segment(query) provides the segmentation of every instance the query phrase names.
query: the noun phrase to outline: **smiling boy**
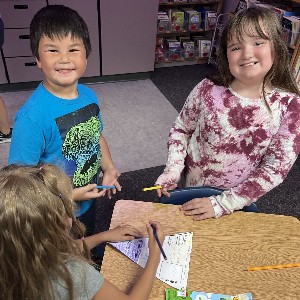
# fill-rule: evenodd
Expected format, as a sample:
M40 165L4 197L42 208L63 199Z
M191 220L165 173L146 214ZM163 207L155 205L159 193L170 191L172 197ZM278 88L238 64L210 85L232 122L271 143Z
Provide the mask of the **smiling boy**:
M74 187L73 196L78 205L77 215L87 227L91 234L93 230L95 209L91 199L101 197L106 193L111 197L111 191L105 190L99 192L96 188L99 172L103 172L103 185L115 185L116 189L112 190L113 193L121 189L118 179L120 175L113 163L107 143L102 133L103 127L97 96L92 90L77 82L84 73L87 65L87 58L91 50L89 35L87 25L77 12L62 5L50 5L41 9L34 17L30 26L30 38L32 53L36 57L37 65L42 71L44 75L44 79L17 113L9 156L9 163L32 165L51 163L58 166L72 178Z

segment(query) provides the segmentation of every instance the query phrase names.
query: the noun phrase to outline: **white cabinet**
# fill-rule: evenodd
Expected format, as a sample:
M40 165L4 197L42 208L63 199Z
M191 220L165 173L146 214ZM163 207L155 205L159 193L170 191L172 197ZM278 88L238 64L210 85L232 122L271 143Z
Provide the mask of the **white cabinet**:
M132 73L154 71L154 61L156 38L157 15L158 7L158 0L100 0L100 7L101 36L102 62L102 75L108 75Z
M84 77L99 77L109 75L127 74L154 71L154 53L156 41L156 35L158 0L35 0L0 0L0 11L4 24L4 31L5 41L3 47L3 54L8 75L8 83L18 83L36 81L40 81L44 78L41 71L36 65L36 61L31 52L30 45L30 23L36 12L46 5L61 4L75 9L85 21L89 30L92 49ZM3 66L0 61L0 84L7 82Z
M5 28L25 28L29 27L32 18L37 11L47 4L46 0L28 0L20 1L4 0L0 0L0 7L1 17L3 20Z
M34 57L15 57L11 58L5 58L5 60L7 68L10 81L10 83L30 82L31 81L41 81L44 77L42 72L37 66L36 61Z
M2 19L4 23L4 39L3 52L8 73L9 82L12 83L35 81L43 80L42 72L41 72L36 65L35 59L32 55L30 48L29 33L29 28L31 20L36 12L47 4L46 0L35 0L13 1L3 0L5 1L0 1L0 11Z
M5 70L3 62L1 55L0 56L0 84L4 84L7 83L7 79L6 77Z
M31 56L32 56L32 53L30 47L30 40L29 42L30 37L29 28L6 28L4 31L5 35L3 49L3 50L5 57Z
M99 15L97 5L97 0L48 0L49 5L57 4L61 4L76 10L86 23L88 27L92 50L88 59L88 63L86 71L84 77L100 76L100 65L99 42L98 17Z

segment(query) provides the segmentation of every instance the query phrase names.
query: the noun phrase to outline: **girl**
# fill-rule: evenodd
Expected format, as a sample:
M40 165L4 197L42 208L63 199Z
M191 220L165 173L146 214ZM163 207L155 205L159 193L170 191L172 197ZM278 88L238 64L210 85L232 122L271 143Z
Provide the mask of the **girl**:
M122 292L102 277L82 254L83 250L88 251L83 240L75 241L70 232L72 226L72 233L79 234L82 228L74 216L74 203L71 197L72 187L69 178L56 167L51 165L41 167L19 166L12 165L0 170L0 258L1 262L0 283L0 289L1 299L94 299L128 299L141 300L148 299L155 277L156 269L160 259L160 250L154 238L150 223L156 227L159 238L163 243L164 236L160 224L151 221L147 226L149 237L150 256L144 271L139 280L128 295Z
M196 198L184 204L180 209L187 215L193 215L195 220L199 220L223 216L252 203L282 182L289 172L299 153L300 147L300 107L299 90L290 69L287 46L282 37L281 26L275 13L267 8L254 6L239 12L226 24L221 37L218 53L219 76L210 79L206 78L193 89L184 105L170 132L168 145L169 149L168 160L164 171L156 181L156 185L162 185L163 189L158 190L158 195L164 194L170 196L166 189L174 189L182 174L187 186L212 186L224 189L222 195L205 198Z

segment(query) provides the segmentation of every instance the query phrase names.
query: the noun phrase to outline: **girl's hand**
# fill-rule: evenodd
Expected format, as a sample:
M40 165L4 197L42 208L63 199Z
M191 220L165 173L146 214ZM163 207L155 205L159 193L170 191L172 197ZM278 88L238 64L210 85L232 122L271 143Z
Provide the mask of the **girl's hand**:
M159 222L153 221L149 221L149 224L145 225L147 226L147 230L149 237L149 241L148 245L149 249L149 255L155 255L158 259L159 262L161 251L160 253L160 249L156 240L153 233L153 228L150 226L153 225L156 229L157 235L160 241L161 245L163 245L164 240L165 236L163 232L162 228Z
M136 238L141 237L144 235L134 227L130 225L126 224L122 224L112 229L108 230L107 233L107 241L114 242L127 241L132 240Z
M161 189L157 189L157 193L158 197L162 197L160 196L164 195L168 197L170 197L170 193L167 191L172 190L174 190L177 186L176 182L175 184L167 185L163 185L163 188Z
M89 184L87 185L82 187L76 188L74 188L72 192L72 196L74 201L83 201L100 197L104 196L106 191L105 190L101 191L100 191L95 187L98 185L94 184Z
M211 202L209 198L195 198L183 204L180 210L184 212L185 215L190 216L194 216L193 220L202 220L215 217L214 209L213 208Z
M121 191L121 186L117 180L120 176L121 174L117 169L113 168L111 169L109 169L103 172L103 176L102 185L113 185L117 187L115 189L111 189L103 190L105 192L107 191L108 198L111 199L112 194L116 194L116 190Z

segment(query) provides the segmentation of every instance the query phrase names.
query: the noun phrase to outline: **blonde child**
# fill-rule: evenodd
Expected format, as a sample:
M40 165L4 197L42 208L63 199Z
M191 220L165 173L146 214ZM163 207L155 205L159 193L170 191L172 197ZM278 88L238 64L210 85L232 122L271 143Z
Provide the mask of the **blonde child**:
M160 259L160 250L154 237L150 223L156 227L159 238L163 243L164 235L159 223L151 221L147 225L150 252L149 259L141 276L134 286L129 294L125 294L112 284L103 278L82 254L83 250L88 254L87 244L90 238L82 240L75 240L70 233L70 228L76 235L83 234L81 226L74 216L74 203L72 199L72 186L68 177L57 167L48 164L42 167L20 166L11 165L0 170L0 256L1 262L0 283L1 299L11 300L16 299L75 299L98 300L116 299L121 300L125 299L142 300L148 299L155 277L156 270Z
M227 22L221 37L218 55L219 76L201 81L191 92L184 105L170 132L168 144L169 150L168 159L165 170L156 181L156 185L162 185L163 189L158 190L158 195L164 194L169 196L167 189L175 189L180 178L182 178L186 186L212 186L224 189L222 195L205 198L196 198L184 204L181 209L185 215L193 215L195 220L223 216L252 203L278 185L284 180L299 154L300 146L300 107L299 90L290 69L287 46L282 37L281 25L275 13L267 8L253 6L240 12Z

